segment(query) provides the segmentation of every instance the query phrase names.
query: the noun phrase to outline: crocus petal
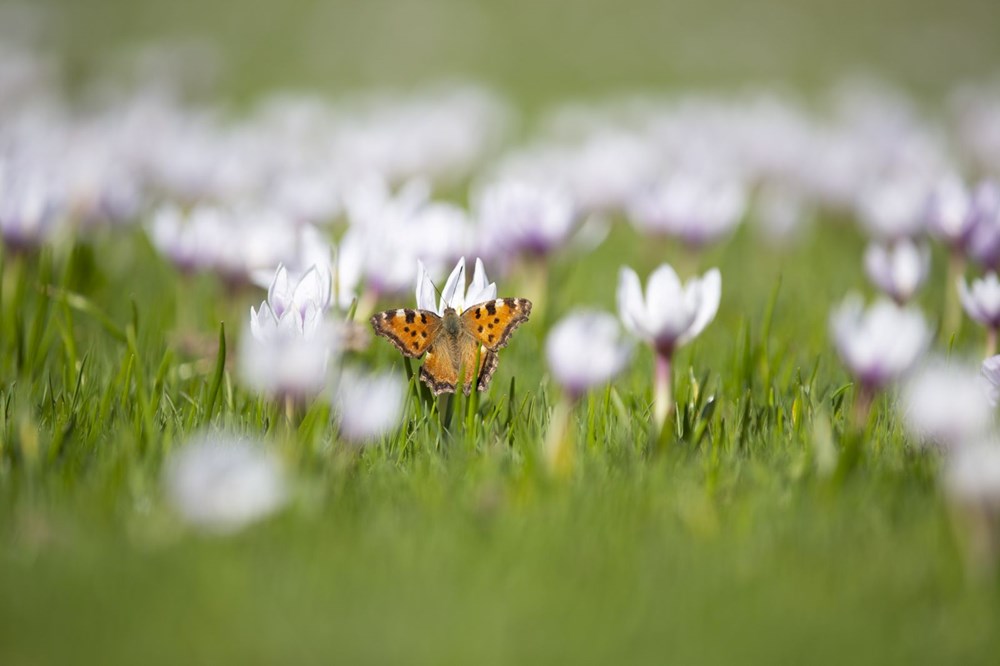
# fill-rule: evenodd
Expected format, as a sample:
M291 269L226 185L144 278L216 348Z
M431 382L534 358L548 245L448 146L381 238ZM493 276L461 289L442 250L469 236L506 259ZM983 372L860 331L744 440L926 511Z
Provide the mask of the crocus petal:
M985 318L983 314L980 310L966 282L962 277L957 278L957 287L961 304L969 317L980 323L985 323Z
M696 313L686 307L684 290L674 269L668 264L663 264L653 272L648 281L646 296L647 327L660 342L671 344L685 331L689 328L694 319Z
M640 279L634 270L629 267L622 267L620 270L616 297L619 315L626 329L631 333L640 337L646 338L650 336L646 322L647 316Z
M418 260L417 282L416 293L416 307L421 310L432 311L442 314L435 301L435 291L433 283L422 262Z
M268 301L275 311L276 315L280 317L291 304L291 292L287 270L283 264L279 264L268 290Z
M449 307L460 309L464 306L465 274L465 260L463 256L458 262L446 282L441 294L440 313Z
M324 288L323 281L318 270L313 266L305 273L295 286L292 295L292 304L299 310L300 314L308 304L314 304L320 307L325 307L327 304L326 297L329 291Z
M495 299L497 294L496 283L488 283L488 280L483 263L480 258L477 258L475 266L473 278L466 293L465 301L465 305L472 305Z
M678 345L685 344L700 334L704 329L714 318L717 313L721 298L721 275L718 269L714 268L705 274L698 284L699 297L694 319L691 325L687 330L678 340Z

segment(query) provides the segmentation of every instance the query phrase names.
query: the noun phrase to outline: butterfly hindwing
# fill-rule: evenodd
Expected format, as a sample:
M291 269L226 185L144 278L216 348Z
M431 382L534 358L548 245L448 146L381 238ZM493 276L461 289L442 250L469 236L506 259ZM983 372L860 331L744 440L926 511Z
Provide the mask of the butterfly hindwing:
M371 317L370 321L375 333L387 339L404 355L413 358L417 358L424 354L433 343L440 329L441 319L434 313L422 310L398 309L377 313Z
M460 383L466 396L470 393L474 382L479 391L486 389L497 365L497 355L482 347L471 337L462 337L453 342L445 338L440 339L428 351L420 372L420 377L428 386L434 395L453 392ZM474 371L478 362L479 372Z
M529 300L521 298L502 298L474 305L463 312L461 316L465 329L485 347L492 352L506 346L513 332L519 325L528 320L532 305Z
M450 344L446 343L432 346L429 350L420 370L420 378L430 389L434 395L454 392L458 377Z

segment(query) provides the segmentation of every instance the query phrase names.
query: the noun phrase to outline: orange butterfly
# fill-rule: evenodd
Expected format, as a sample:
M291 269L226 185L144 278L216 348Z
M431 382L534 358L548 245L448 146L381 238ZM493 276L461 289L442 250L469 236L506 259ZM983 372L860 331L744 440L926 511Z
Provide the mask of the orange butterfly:
M487 388L498 364L497 351L507 344L514 330L529 318L532 305L526 298L504 298L488 301L468 308L460 314L453 308L446 308L442 317L428 310L396 309L375 314L370 320L376 334L386 338L407 357L418 358L426 353L426 359L421 368L420 377L435 395L454 392L457 385L462 383L465 395L470 395L473 379L478 376L477 389L482 391ZM475 373L469 371L477 365L477 358L480 364Z

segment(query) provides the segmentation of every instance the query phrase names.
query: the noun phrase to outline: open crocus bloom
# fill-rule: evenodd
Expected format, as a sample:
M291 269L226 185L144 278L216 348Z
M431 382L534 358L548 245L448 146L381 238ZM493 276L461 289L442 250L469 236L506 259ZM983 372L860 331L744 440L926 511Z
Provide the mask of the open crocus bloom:
M225 433L207 433L171 453L165 468L164 479L169 500L180 516L192 526L211 532L223 534L231 533L280 509L287 500L286 482L283 470L277 458L265 450L259 443L247 441Z
M961 302L967 314L973 319L983 325L994 329L1000 327L1000 281L996 273L991 272L982 278L973 281L970 286L960 277L957 285Z
M352 369L345 369L334 392L334 404L340 419L340 434L346 441L359 445L371 443L399 426L406 395L406 385L403 379L391 373L365 373Z
M269 287L267 302L276 318L282 319L286 312L294 312L304 323L307 310L311 308L321 314L330 307L332 278L328 265L315 265L311 267L295 281L289 276L288 270L280 264Z
M892 244L870 243L864 255L864 267L869 279L883 292L899 304L903 304L910 301L923 284L930 270L931 259L929 247L909 239L904 239Z
M645 296L638 275L631 268L623 267L620 272L617 297L620 316L626 328L634 334L655 346L659 353L667 355L696 337L715 318L721 298L721 275L717 269L711 269L702 278L693 278L683 285L672 267L664 263L653 272L648 281Z
M497 295L496 283L489 283L482 261L477 258L473 277L471 282L466 289L466 278L465 257L459 260L441 291L440 303L435 303L435 287L422 262L418 262L418 276L416 292L417 308L443 315L445 309L451 307L460 313L467 306L495 299Z
M551 372L560 385L574 398L578 398L591 388L607 382L624 367L630 355L630 346L623 338L618 323L612 315L603 312L580 310L568 315L553 327L546 340L546 355Z
M901 307L885 299L879 301L866 310L860 297L852 294L832 312L830 322L834 343L843 363L867 390L878 390L895 381L912 368L927 347L930 339L930 332L921 311L911 307Z
M920 444L934 446L944 449L953 449L977 441L988 433L992 420L992 410L982 377L974 367L941 359L933 359L917 370L902 389L900 404L905 425Z

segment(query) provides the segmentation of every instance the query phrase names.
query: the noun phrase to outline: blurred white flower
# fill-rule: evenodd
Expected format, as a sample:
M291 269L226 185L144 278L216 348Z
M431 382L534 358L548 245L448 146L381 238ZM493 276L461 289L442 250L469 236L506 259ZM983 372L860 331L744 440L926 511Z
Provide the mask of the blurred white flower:
M707 178L688 173L679 173L662 182L656 187L637 196L628 210L633 223L640 231L674 237L691 246L699 247L716 242L731 232L742 220L746 209L747 199L745 188L739 181L731 178Z
M1000 325L1000 280L995 272L990 272L982 278L971 281L971 286L962 278L958 278L957 287L962 305L969 317L986 327L996 330Z
M323 225L331 222L340 214L342 202L335 178L329 169L312 168L306 169L287 170L280 173L271 185L267 202L299 223Z
M801 230L812 222L814 217L813 203L809 199L807 194L787 184L766 183L760 187L753 201L753 218L757 221L767 240L782 243L794 240Z
M45 178L14 173L14 165L0 161L0 233L7 248L14 249L24 249L36 247L50 238L54 231L58 217L62 211L62 198Z
M363 275L365 249L361 237L354 230L350 230L344 235L336 249L335 265L333 277L334 283L333 291L334 295L333 301L337 308L347 310L358 296L358 291Z
M962 505L985 510L989 513L1000 511L1000 443L994 440L989 439L964 446L955 451L949 459L944 478L944 487L950 498Z
M897 174L879 178L865 185L858 196L857 206L859 218L866 231L874 238L884 241L894 241L919 235L925 230L926 217L925 213L931 189L924 178L912 174L902 175Z
M439 202L431 202L419 210L410 221L410 227L406 230L411 240L413 254L427 265L432 275L440 275L458 259L474 251L477 243L477 229L465 209L451 203Z
M875 241L869 243L864 256L864 265L867 275L874 285L897 303L901 305L909 302L924 283L930 270L931 259L929 247L925 244L906 238L891 244L885 244Z
M270 286L279 265L284 266L291 280L297 281L309 270L315 267L318 272L332 278L332 243L314 227L308 224L300 224L288 227L285 231L292 239L293 251L287 261L281 261L277 264L252 270L251 279L255 285L266 288Z
M951 248L963 251L974 228L975 220L973 213L972 197L962 181L954 175L944 179L933 189L928 202L926 214L927 228L930 234Z
M416 303L418 309L434 312L441 316L446 308L452 308L460 313L467 307L495 299L497 295L496 284L488 281L482 261L477 257L472 281L466 289L466 274L465 259L463 256L458 262L448 278L441 292L440 303L435 303L435 288L422 262L418 262L418 277L416 291Z
M225 534L234 532L279 510L285 503L287 495L284 473L277 459L263 449L262 445L222 433L212 433L197 437L171 453L164 470L164 481L169 501L182 518L195 527L211 532Z
M843 363L867 391L872 391L881 389L897 380L914 366L925 350L930 341L930 331L921 312L914 307L901 307L887 300L880 300L866 310L862 299L856 295L850 295L831 313L830 324L834 344Z
M250 309L249 335L244 334L240 348L240 367L243 378L252 389L274 396L311 397L319 393L326 384L328 364L338 350L336 332L324 316L330 304L331 295L329 280L313 267L297 282L291 282L282 266L277 272L269 290L268 300L262 302L259 309Z
M361 272L367 287L375 296L403 293L412 283L412 267L418 258L415 236L419 230L414 221L422 209L427 206L430 190L426 181L410 181L393 193L383 179L371 177L363 179L346 192L345 200L350 228L342 241L342 246L347 245L360 259Z
M388 373L378 373L366 374L348 368L340 376L334 394L334 406L340 422L339 431L344 440L360 445L376 440L397 428L400 424L406 389L406 382L396 374Z
M941 359L934 359L923 366L905 383L901 396L901 407L906 427L921 444L931 444L947 450L975 441L987 432L992 422L992 411L980 375L974 368L959 364L949 363Z
M478 220L488 243L492 242L512 252L538 256L544 256L561 247L567 242L576 222L576 213L571 199L559 189L510 180L494 183L486 188L479 199L477 209Z
M617 293L617 303L620 317L626 329L655 347L659 353L669 356L676 349L696 337L715 318L721 298L721 276L718 269L711 269L702 278L693 278L683 285L672 267L664 263L649 276L645 295L638 275L632 268L624 267L620 270Z
M242 377L251 389L275 397L310 398L320 393L326 385L329 363L338 350L337 338L333 328L311 303L300 317L298 313L289 312L283 317L277 318L265 300L256 312L252 307L249 331L244 331L239 351L239 365Z
M555 379L573 399L579 398L591 388L606 383L623 369L630 355L631 350L614 316L604 312L585 310L579 310L566 316L551 329L546 341L546 356L549 367Z
M311 310L322 314L329 309L331 301L331 276L327 266L312 266L300 277L293 281L284 265L279 265L269 286L267 303L276 318L280 319L289 314L301 318L304 326L306 312Z
M238 284L251 281L262 270L273 270L279 263L296 263L298 234L287 219L271 210L249 207L230 209L200 205L194 207L185 215L175 207L167 206L157 211L152 220L150 232L153 245L183 270L211 270L228 282Z
M994 355L984 360L980 368L981 384L988 400L995 409L1000 403L1000 355Z
M973 226L968 242L969 255L985 267L992 270L1000 269L1000 184L993 181L984 181L977 186L972 195L972 210L970 214L973 221Z

